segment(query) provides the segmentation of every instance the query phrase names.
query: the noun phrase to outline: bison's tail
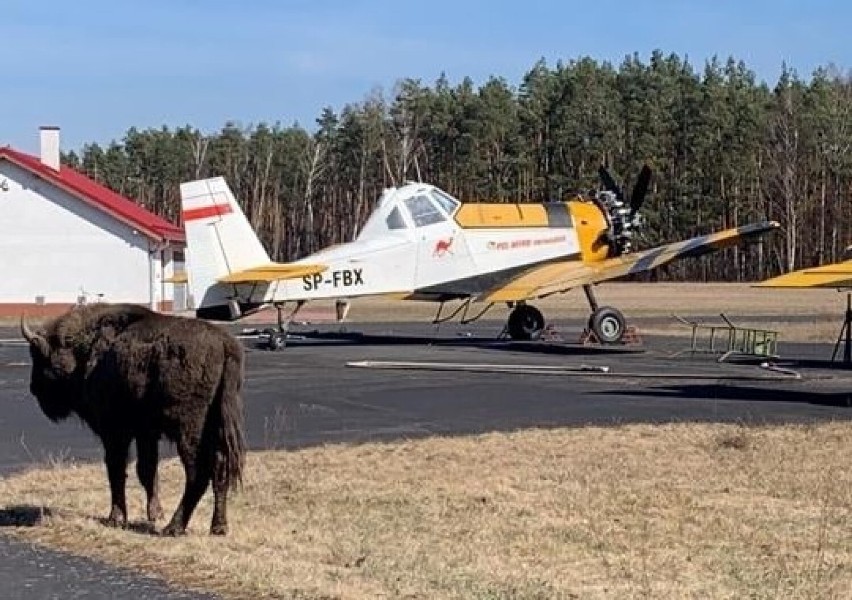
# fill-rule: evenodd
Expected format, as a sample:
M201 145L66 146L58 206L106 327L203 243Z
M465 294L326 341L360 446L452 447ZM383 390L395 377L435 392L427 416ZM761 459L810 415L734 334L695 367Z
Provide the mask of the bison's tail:
M220 464L225 471L224 475L229 487L236 488L242 483L242 478L246 447L244 435L244 415L242 398L240 393L243 376L242 348L235 342L232 348L230 344L226 347L224 368L217 392L216 404L219 408L221 416L217 451L224 460Z

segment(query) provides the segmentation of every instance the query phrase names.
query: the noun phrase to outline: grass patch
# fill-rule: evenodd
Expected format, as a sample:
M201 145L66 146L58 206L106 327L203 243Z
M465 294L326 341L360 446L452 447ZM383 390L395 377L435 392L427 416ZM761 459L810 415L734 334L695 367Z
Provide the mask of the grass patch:
M188 587L210 590L234 598L691 598L846 598L852 588L852 471L848 463L852 423L762 428L712 424L540 430L362 445L335 445L289 452L269 451L249 454L245 489L230 501L231 534L223 539L207 536L212 498L206 496L185 538L171 539L104 527L98 520L108 509L107 483L102 466L56 464L1 480L0 495L15 502L2 513L5 530L20 538L139 569ZM175 506L182 477L176 462L166 462L161 470L164 501L168 510ZM143 517L142 489L131 486L131 517Z
M667 316L676 313L686 316L727 314L736 322L740 317L757 316L778 316L781 323L790 315L822 316L842 320L846 296L832 289L780 289L756 288L749 284L727 283L656 283L604 282L594 288L599 304L618 307L628 317L650 317ZM394 300L384 297L353 298L348 319L354 322L375 322L430 318L435 315L436 303ZM542 310L548 318L586 318L589 312L588 303L581 287L530 302ZM499 305L489 315L501 319L508 310Z

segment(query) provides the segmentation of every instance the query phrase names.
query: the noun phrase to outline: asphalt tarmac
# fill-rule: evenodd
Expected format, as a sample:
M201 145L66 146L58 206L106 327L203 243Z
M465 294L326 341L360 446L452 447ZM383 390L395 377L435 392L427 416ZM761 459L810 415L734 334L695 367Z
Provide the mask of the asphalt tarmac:
M717 363L714 355L688 353L688 338L646 338L641 345L607 350L578 346L579 324L563 322L549 343L516 344L496 339L501 324L485 322L472 325L379 324L352 326L342 334L338 326L297 328L284 349L273 351L258 348L256 339L246 337L247 359L245 394L248 442L253 449L295 448L324 443L384 440L436 435L462 435L522 428L700 421L767 424L852 419L852 371L829 364L833 345L780 345L781 360L773 361L771 370L758 365L766 360ZM6 475L56 457L77 461L102 460L99 442L75 420L53 425L40 411L28 390L30 364L26 347L15 340L16 330L0 328L0 364L0 396L6 409L0 415L0 474ZM170 588L162 582L80 558L35 548L0 535L4 598L209 598ZM0 525L7 524L14 498L5 498Z

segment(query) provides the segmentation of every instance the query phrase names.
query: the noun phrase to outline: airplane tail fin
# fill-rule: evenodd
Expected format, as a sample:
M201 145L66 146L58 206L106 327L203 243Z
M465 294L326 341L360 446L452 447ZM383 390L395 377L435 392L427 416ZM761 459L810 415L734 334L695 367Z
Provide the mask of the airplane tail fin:
M228 286L218 283L218 280L234 272L270 263L270 258L244 214L224 179L218 177L181 183L180 188L182 207L182 216L187 238L187 254L186 259L190 290L199 318L237 318L242 310L230 299L231 291Z

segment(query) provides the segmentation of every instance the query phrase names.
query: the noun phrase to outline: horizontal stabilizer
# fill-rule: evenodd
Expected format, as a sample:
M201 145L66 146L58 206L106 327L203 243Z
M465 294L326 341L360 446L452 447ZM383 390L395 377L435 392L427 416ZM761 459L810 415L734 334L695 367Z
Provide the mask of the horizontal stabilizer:
M186 271L177 271L171 276L163 279L163 283L184 284L188 282L188 276Z
M281 280L296 279L306 276L317 274L326 271L328 266L294 263L270 263L230 273L216 280L221 283L243 283L272 282Z

